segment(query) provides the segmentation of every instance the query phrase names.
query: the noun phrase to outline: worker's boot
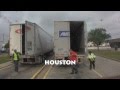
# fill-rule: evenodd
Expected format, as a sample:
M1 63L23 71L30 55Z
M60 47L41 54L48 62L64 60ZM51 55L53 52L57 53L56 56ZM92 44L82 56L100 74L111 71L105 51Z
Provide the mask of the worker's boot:
M75 72L76 75L78 73L78 69L76 65Z
M76 68L75 74L79 73L78 72L78 70Z

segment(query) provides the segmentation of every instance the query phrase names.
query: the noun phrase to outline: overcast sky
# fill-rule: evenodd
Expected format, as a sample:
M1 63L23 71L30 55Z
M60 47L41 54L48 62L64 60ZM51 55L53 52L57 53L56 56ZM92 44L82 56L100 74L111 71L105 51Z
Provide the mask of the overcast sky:
M110 33L112 36L112 38L116 38L120 37L120 11L1 11L0 14L0 40L2 40L3 34L1 33L5 33L5 36L8 37L9 31L9 22L14 23L24 23L25 19L26 20L36 23L42 27L45 30L52 35L53 35L54 28L53 27L53 21L58 20L64 20L62 21L71 20L86 21L87 25L87 29L88 31L95 28L100 28L102 27L106 29L108 33Z

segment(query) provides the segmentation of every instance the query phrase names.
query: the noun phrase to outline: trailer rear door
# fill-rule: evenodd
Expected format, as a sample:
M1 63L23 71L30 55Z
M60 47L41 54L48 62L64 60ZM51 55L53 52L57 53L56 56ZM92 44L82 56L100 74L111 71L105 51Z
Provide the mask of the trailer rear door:
M22 24L14 24L10 26L10 54L12 55L14 51L15 48L18 52L22 53L22 42L21 44L22 40Z
M64 57L68 57L69 52L70 48L70 28L69 24L70 26L69 22L59 21L55 21L54 24L54 50L56 59L60 59Z

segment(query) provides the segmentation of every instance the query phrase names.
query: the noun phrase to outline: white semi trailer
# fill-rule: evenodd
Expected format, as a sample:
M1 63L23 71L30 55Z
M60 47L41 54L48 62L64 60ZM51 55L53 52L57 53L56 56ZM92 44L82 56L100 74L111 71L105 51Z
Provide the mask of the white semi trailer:
M83 21L55 21L54 24L54 52L56 61L58 59L64 59L64 60L68 59L70 51L70 49L71 49L77 52L78 54L79 59L83 58L84 60L87 54L87 36L86 23Z
M31 64L42 63L44 59L43 58L45 55L52 51L54 46L53 41L53 37L41 28L41 27L36 24L31 22L25 21L25 23L23 24L11 24L10 27L10 55L12 55L14 50L16 49L16 50L22 54L22 58L21 63L27 64Z

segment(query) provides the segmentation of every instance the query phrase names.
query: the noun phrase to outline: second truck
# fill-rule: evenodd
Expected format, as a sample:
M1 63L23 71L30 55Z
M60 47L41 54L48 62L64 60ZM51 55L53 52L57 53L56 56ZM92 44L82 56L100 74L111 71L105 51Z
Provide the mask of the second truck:
M10 55L12 55L15 49L22 54L22 58L21 63L26 64L33 64L42 63L44 59L45 56L49 54L49 53L53 51L53 37L45 31L39 26L35 23L30 22L26 21L25 23L21 24L11 24L10 27Z
M58 59L64 59L64 60L68 59L70 50L71 49L77 52L78 54L78 56L79 60L84 59L85 59L85 57L87 54L87 36L86 23L83 21L55 21L54 24L54 47L55 57L56 61Z

